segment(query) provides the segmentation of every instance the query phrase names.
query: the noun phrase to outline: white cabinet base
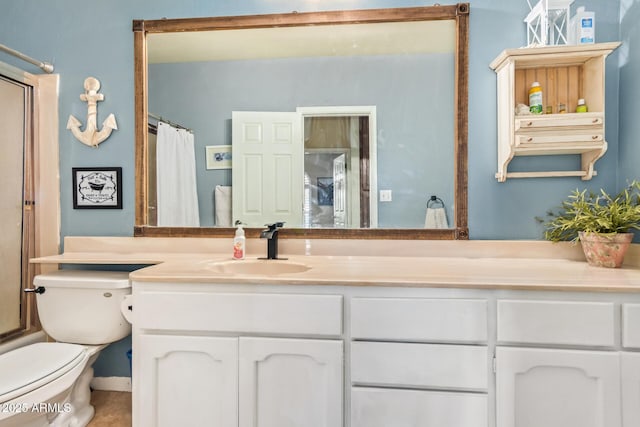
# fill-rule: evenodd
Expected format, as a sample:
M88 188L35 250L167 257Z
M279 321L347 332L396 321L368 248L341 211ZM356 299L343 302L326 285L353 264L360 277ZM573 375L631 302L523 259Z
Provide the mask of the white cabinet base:
M177 426L266 427L640 427L640 360L638 327L640 294L550 292L355 286L239 285L134 283L133 364L133 426L138 427Z

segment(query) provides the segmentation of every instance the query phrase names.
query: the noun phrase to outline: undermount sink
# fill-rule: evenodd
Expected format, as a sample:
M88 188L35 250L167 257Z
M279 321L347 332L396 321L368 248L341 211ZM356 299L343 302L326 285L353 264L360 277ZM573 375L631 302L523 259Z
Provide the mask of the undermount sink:
M299 273L307 271L312 268L307 265L295 262L284 260L258 260L240 260L216 262L208 265L213 269L226 274L253 275L259 275L268 276L284 274Z

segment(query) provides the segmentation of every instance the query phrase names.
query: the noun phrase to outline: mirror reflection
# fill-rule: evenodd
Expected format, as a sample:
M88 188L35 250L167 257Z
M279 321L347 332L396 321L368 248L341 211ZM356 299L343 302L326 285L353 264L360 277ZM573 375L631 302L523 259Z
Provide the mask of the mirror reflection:
M375 124L370 126L370 119L376 111L372 108L371 115L366 116L350 115L323 116L306 115L303 122L304 156L303 227L335 228L356 227L364 228L377 226L377 204L370 198L372 179L375 188L375 179L369 177L369 171L376 169L375 157L371 158L369 153L375 150L375 143L369 140L370 133L375 133Z
M466 238L466 64L468 4L414 8L149 21L136 21L136 104L143 107L136 122L144 121L148 134L137 133L137 155L143 179L137 179L136 232L166 229L168 234L185 227L230 228L237 219L254 228L269 222L285 221L288 229L387 229L408 230L445 229L450 233L416 233L420 236ZM438 199L438 207L428 204L432 198ZM439 220L431 220L435 211Z

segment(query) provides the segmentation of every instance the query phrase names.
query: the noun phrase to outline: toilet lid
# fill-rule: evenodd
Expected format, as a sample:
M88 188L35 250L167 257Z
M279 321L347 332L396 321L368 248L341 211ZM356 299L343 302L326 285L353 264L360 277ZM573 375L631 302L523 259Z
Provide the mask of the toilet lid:
M48 382L61 376L86 358L84 346L64 343L37 343L18 348L0 355L0 403L28 392L42 384L45 377ZM21 393L16 393L19 389Z

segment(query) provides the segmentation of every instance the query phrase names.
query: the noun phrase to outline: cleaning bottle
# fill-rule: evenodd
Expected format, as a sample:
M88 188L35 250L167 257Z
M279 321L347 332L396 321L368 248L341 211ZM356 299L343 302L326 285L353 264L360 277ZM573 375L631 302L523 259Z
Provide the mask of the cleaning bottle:
M586 104L584 98L583 100L582 98L578 100L577 109L576 107L576 112L579 113L587 112L588 110L588 108Z
M570 19L570 23L568 31L569 39L569 44L591 44L595 43L595 12L586 11L584 7L578 7L575 16Z
M243 225L240 221L236 221L235 224L237 227L233 241L233 259L237 260L241 260L245 258L245 245L246 241L245 237L245 233L243 229Z
M543 110L542 97L542 88L540 87L540 83L536 81L532 83L531 87L529 90L529 104L530 112L534 114L542 114Z

